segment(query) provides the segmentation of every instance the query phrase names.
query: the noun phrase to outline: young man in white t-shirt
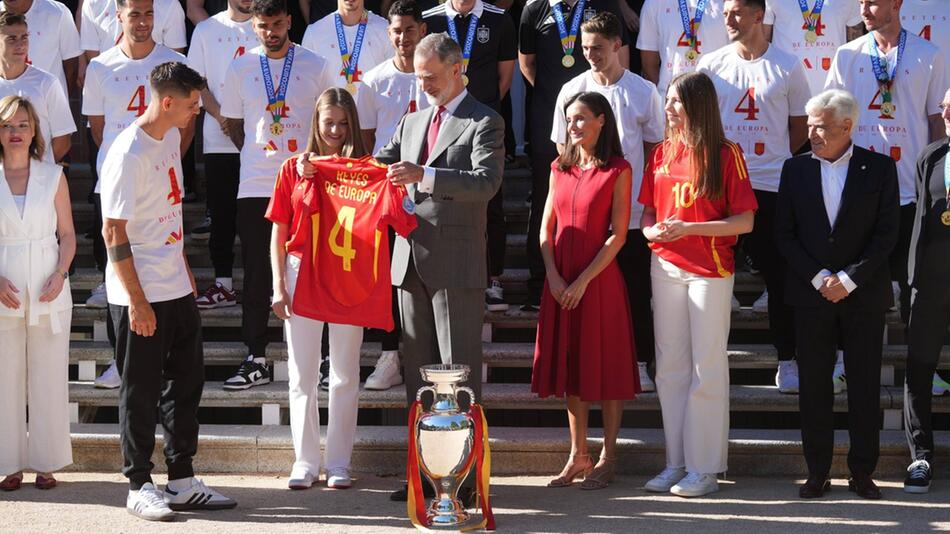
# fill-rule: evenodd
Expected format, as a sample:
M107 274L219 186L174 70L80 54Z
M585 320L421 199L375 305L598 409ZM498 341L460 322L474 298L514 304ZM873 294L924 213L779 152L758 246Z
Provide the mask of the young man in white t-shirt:
M767 42L763 23L766 11L764 0L724 0L725 27L731 44L701 57L697 69L711 77L716 88L726 138L740 145L744 153L752 186L758 203L753 232L743 241L745 250L765 279L767 292L756 305L759 309L767 308L771 339L777 350L779 362L775 383L783 393L798 393L798 374L795 359L795 338L793 309L785 303L784 293L786 266L774 244L773 223L781 171L784 161L806 143L807 135L805 104L811 96L805 72L797 57Z
M117 0L84 0L81 13L80 41L88 60L119 44L122 38L124 30L117 17ZM184 12L180 3L175 0L155 0L152 28L152 37L155 42L182 53L188 44L185 29Z
M935 45L902 27L900 3L869 0L860 0L863 21L869 33L865 36L842 46L836 51L826 83L826 88L840 88L852 92L860 104L861 113L853 139L854 143L876 152L887 154L896 161L901 195L901 223L899 240L890 257L891 274L902 319L907 322L910 306L910 290L907 284L907 258L916 206L915 161L928 144L942 136L943 128L939 107L946 85L945 58Z
M27 98L32 104L38 116L40 133L48 148L43 158L50 162L59 161L68 154L71 146L71 134L76 131L64 89L54 76L27 63L29 52L29 31L25 16L8 11L0 12L0 96L17 95Z
M192 461L198 446L198 405L202 394L204 368L200 317L194 301L195 287L183 246L180 145L179 129L186 128L198 112L200 90L205 87L205 79L182 63L172 62L160 64L151 72L148 82L151 89L147 109L117 136L106 157L102 170L103 235L108 249L107 281L109 301L117 337L116 352L121 378L119 418L121 448L124 462L123 473L131 483L126 505L129 512L145 520L173 520L175 510L208 510L234 508L237 502L207 487L194 476ZM158 411L165 434L165 457L169 479L163 493L155 488L151 476Z
M945 0L904 0L900 9L901 26L937 46L941 51L944 61L944 69L945 75L950 76L950 38L950 4Z
M207 201L210 223L209 251L216 281L197 298L198 308L205 309L237 305L232 281L236 227L236 203L240 171L240 152L224 131L225 116L221 115L220 104L224 92L230 89L225 86L225 75L231 61L256 47L258 43L252 27L250 10L251 0L228 0L228 9L200 22L195 28L188 53L188 65L207 78L209 87L202 92L202 105L206 112L203 129L203 147L207 181Z
M845 43L862 35L864 30L860 15L859 5L856 0L803 0L803 3L787 0L766 0L765 32L770 41L779 48L796 56L802 64L809 82L810 91L814 95L822 92L835 50Z
M670 82L679 73L694 71L700 58L728 44L728 40L723 23L723 0L687 0L682 7L676 0L646 0L641 11L639 33L636 46L640 51L644 78L656 84L661 95L665 95ZM693 21L698 30L692 40L686 31L687 25L683 19Z
M4 0L0 6L0 11L4 11L24 15L30 28L30 46L31 52L28 63L55 76L67 93L76 80L78 58L82 53L80 46L79 33L69 9L63 4L54 0Z
M241 241L244 276L242 307L242 337L248 348L248 356L234 375L224 382L225 390L240 390L271 382L272 375L265 358L271 309L271 277L269 250L272 225L265 217L279 168L286 159L304 150L310 137L311 121L316 101L323 91L333 86L335 74L330 62L307 49L291 42L288 33L291 22L285 0L254 0L251 6L252 26L261 46L233 60L227 70L220 111L229 137L240 150L240 179L237 196L237 230Z
M363 0L338 0L338 10L307 26L301 45L327 60L331 68L336 71L333 78L334 86L346 88L355 98L363 83L363 74L392 57L393 53L387 33L388 23L385 19L365 9ZM342 58L344 46L349 59L345 65Z
M624 68L620 62L621 22L617 16L603 11L581 25L581 45L583 54L591 66L590 70L574 78L564 85L557 97L552 126L551 138L561 153L566 142L567 128L565 105L569 98L581 92L593 91L602 94L608 101L616 116L624 157L631 166L633 174L632 194L636 195L642 182L646 156L664 137L665 118L661 99L655 85ZM647 365L653 361L655 352L650 300L652 295L649 274L651 251L638 226L643 206L634 200L631 204L631 216L625 244L617 258L625 278L631 308L641 388L645 391L655 391L655 386L647 371Z
M87 69L83 90L82 113L88 118L93 142L98 149L94 168L97 174L101 170L106 153L117 135L144 113L148 105L150 92L148 77L154 67L167 61L185 61L182 55L156 43L152 38L153 5L152 0L117 0L119 23L123 30L119 44L92 59ZM96 387L112 389L119 387L119 377L114 362L96 381ZM102 242L94 242L94 253L99 269L106 270L105 251ZM107 285L94 291L87 303L108 299ZM192 136L193 124L181 132L183 154ZM95 192L100 187L97 182Z

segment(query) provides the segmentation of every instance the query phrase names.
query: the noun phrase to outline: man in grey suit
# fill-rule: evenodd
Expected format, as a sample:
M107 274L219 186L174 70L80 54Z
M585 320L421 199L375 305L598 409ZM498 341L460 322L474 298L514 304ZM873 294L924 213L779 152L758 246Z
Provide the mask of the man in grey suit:
M437 363L467 364L472 370L467 384L480 396L482 349L480 336L484 310L484 290L487 284L486 259L486 205L501 186L504 163L504 121L497 113L479 102L466 91L461 72L462 50L446 33L428 35L417 46L414 57L415 72L431 107L404 117L391 141L376 154L376 159L390 165L388 174L393 183L406 186L415 202L418 227L408 239L397 237L393 250L391 270L393 284L399 287L399 301L403 324L403 359L407 398L412 402L423 383L418 368L423 365Z

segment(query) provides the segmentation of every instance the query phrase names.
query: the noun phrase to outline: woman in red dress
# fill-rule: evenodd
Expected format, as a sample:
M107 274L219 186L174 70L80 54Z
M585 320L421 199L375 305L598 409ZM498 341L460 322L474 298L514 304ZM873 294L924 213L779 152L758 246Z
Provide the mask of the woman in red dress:
M625 400L634 398L640 389L626 288L615 257L624 244L630 211L631 169L623 157L614 116L606 99L598 93L585 92L568 99L566 110L568 135L563 152L551 165L550 189L544 208L540 237L541 251L547 273L542 298L532 378L532 391L543 397L552 395L566 396L572 446L571 456L561 473L549 483L550 487L570 486L575 478L584 476L583 489L605 488L613 478L615 447ZM588 406L595 401L601 402L604 425L604 446L597 465L593 465L587 449Z

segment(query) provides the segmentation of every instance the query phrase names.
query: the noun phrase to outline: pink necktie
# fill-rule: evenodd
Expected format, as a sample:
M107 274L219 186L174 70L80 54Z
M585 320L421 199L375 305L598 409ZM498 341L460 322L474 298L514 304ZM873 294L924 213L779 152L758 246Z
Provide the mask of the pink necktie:
M442 120L442 115L446 108L443 106L439 106L428 129L426 143L426 147L423 153L421 164L425 164L428 160L430 152L435 146L438 136Z

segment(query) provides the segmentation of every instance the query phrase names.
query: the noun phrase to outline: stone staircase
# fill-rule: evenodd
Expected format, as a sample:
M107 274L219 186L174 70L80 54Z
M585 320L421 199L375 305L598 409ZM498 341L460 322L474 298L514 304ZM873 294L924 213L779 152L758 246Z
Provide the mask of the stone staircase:
M530 176L524 169L507 170L504 184L508 227L507 268L502 279L510 311L486 314L483 328L485 379L482 402L488 411L493 451L493 472L501 474L545 474L558 472L569 450L564 403L557 399L537 399L529 389L537 314L518 310L525 293L528 274L525 251ZM202 471L287 473L293 459L287 411L287 353L279 320L271 316L268 360L275 365L275 383L240 392L225 392L220 384L247 354L240 340L241 308L235 307L202 311L206 381L199 417L203 424L197 462ZM798 428L798 397L780 394L773 384L776 361L775 349L768 344L767 315L749 307L764 288L760 278L741 271L736 279L736 294L745 307L733 312L729 351L731 391L730 475L799 475L804 472ZM73 425L74 470L114 470L122 466L118 446L117 391L95 389L91 382L113 356L105 337L105 310L87 309L82 302L102 279L94 268L90 239L82 235L91 224L95 213L85 199L91 184L87 167L74 163L70 183L76 229L80 235L75 274L70 278L75 305L73 314L69 395ZM388 391L362 391L360 397L360 424L353 459L354 470L396 475L403 470L407 437L405 391L400 385ZM906 356L902 326L894 313L888 316L880 402L883 424L881 474L898 478L906 466L907 452L901 426L903 368ZM657 395L646 393L627 403L620 443L621 472L650 474L663 467L663 440ZM206 243L186 237L185 247L201 289L214 280ZM950 396L935 400L939 455L950 449ZM380 352L377 333L368 331L361 355L362 377L368 376ZM203 221L205 212L203 202L184 205L186 233ZM839 431L836 436L836 474L846 473L847 432ZM837 429L846 429L847 395L835 399ZM234 273L235 288L242 288L243 272L238 266ZM950 348L941 355L941 368L950 368ZM599 413L593 412L592 426L599 425ZM327 395L321 392L320 402L325 408ZM239 241L235 257L241 258Z

